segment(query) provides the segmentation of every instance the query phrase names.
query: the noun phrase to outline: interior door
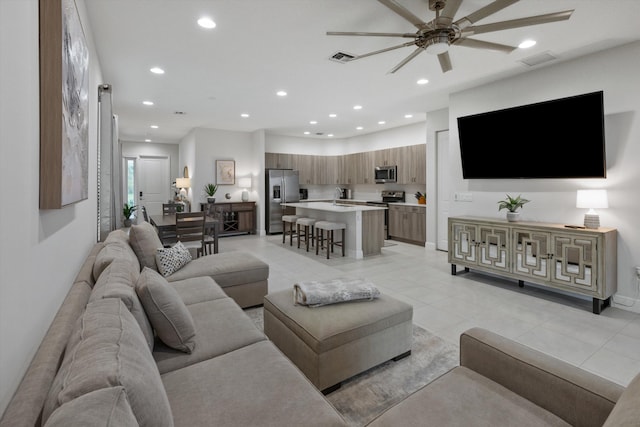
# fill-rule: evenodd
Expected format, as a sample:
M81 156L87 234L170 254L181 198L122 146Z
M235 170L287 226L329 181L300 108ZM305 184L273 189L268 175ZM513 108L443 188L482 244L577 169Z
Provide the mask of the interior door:
M140 206L145 206L149 215L158 215L162 214L162 204L167 202L170 198L170 192L171 184L170 180L169 157L155 157L141 156L138 169L139 175L139 187L138 202Z
M448 165L449 141L449 130L436 132L437 182L436 186L437 196L437 225L436 250L448 251L448 243L447 239L448 231L449 203L450 199Z

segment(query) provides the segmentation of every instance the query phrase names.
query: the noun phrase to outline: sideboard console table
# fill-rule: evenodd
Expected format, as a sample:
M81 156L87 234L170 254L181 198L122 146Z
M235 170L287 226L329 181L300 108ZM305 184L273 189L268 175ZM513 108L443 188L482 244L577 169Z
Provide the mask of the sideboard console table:
M471 269L517 279L521 288L525 281L551 288L591 297L593 302L593 313L598 314L610 304L610 299L617 289L617 230L612 228L584 229L569 228L562 224L535 222L508 222L504 220L464 216L448 218L448 261L451 265L451 275L457 275L457 265L465 267L465 271Z
M201 210L218 219L222 223L218 234L221 236L239 234L255 234L256 224L256 207L255 202L225 202L217 203L200 203Z

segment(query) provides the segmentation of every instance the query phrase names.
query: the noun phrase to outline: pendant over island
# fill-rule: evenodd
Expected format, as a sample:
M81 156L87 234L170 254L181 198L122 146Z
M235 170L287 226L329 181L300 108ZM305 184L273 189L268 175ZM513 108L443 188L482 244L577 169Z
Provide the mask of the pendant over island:
M297 216L314 218L318 221L324 221L341 222L346 224L345 241L346 256L358 259L368 256L381 254L381 249L384 244L384 216L386 207L376 206L348 205L339 203L335 204L328 202L297 202L293 203L283 203L282 206L295 208Z

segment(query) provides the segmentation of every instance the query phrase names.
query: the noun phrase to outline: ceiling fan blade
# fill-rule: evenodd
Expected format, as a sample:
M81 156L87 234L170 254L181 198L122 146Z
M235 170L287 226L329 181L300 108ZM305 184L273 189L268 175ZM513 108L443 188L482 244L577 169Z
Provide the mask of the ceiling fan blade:
M484 41L472 39L465 38L461 38L453 42L453 44L466 47L473 48L492 50L507 53L509 53L516 49L516 47Z
M404 66L405 65L410 61L416 57L416 56L424 51L424 49L420 47L417 48L417 49L413 51L410 55L403 60L401 62L388 72L388 74L394 73Z
M574 10L568 10L564 11L528 17L482 25L467 27L461 32L465 36L503 30L548 23L566 20L570 18Z
M445 73L451 70L452 70L452 66L450 57L448 52L443 52L445 53L438 54L437 56L443 73Z
M369 32L340 32L330 31L326 33L327 35L348 36L367 36L390 37L396 37L413 38L417 37L415 33L391 33Z
M411 41L413 42L408 42L398 45L383 49L367 53L360 55L358 55L351 60L353 60L362 58L393 50L404 47L415 45L416 41Z
M455 22L460 28L464 28L501 10L519 1L520 0L496 0L488 5L479 9L472 13L462 18Z
M377 0L381 3L405 19L411 23L420 30L428 27L427 23L399 4L394 0Z
M444 8L440 12L437 21L438 26L446 27L450 26L452 22L454 17L458 10L461 4L462 0L447 0Z

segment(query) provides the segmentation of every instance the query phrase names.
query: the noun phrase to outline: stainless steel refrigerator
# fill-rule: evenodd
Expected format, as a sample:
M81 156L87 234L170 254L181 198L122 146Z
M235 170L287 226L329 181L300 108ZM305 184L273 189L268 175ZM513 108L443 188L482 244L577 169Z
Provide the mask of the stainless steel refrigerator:
M281 203L290 202L299 202L299 171L288 169L266 169L265 173L266 177L265 181L266 185L265 194L267 199L266 208L266 234L273 234L283 232L282 223L282 216L285 211Z

